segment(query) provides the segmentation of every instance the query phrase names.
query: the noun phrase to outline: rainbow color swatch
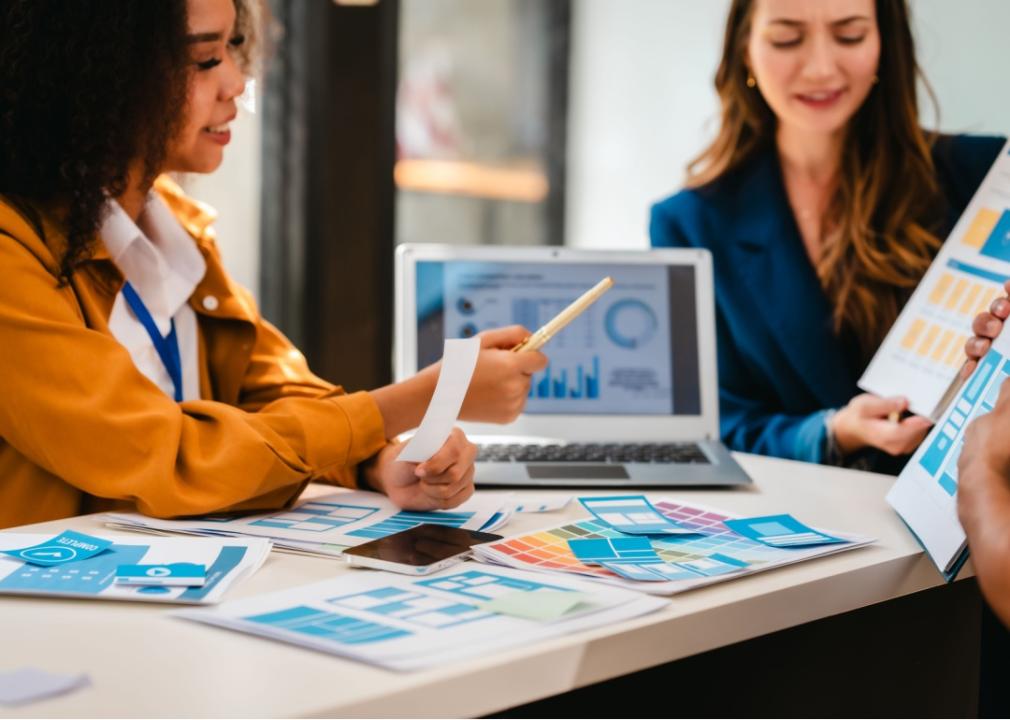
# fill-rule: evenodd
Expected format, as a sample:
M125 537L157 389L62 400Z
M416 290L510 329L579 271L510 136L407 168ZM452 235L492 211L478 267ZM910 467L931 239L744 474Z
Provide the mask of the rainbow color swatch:
M693 530L695 534L652 538L653 549L663 562L678 565L683 569L698 561L706 561L716 556L738 562L745 567L731 576L736 577L869 544L872 539L832 533L845 541L837 545L797 548L776 548L758 542L733 531L723 523L736 517L723 512L668 500L661 500L652 504L664 516L681 526ZM473 549L479 558L523 569L577 574L648 592L669 594L727 579L720 575L709 575L699 572L693 577L665 582L644 583L627 579L603 566L580 562L570 549L569 541L583 539L613 539L627 536L594 519L587 519L556 527L477 546Z

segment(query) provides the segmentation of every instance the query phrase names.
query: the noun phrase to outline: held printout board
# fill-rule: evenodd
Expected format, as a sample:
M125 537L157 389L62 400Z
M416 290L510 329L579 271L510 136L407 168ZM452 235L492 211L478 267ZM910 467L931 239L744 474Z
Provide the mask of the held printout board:
M958 461L962 447L964 430L973 419L992 410L995 404L1002 384L1010 373L1010 333L1004 332L996 339L992 347L908 463L887 496L887 500L915 535L937 567L948 581L952 581L967 558L966 537L957 517Z
M965 359L963 346L970 336L972 319L1003 292L1002 285L1010 276L1010 146L1008 142L901 313L859 382L861 389L883 396L903 395L909 398L911 412L935 419L945 409L938 406Z

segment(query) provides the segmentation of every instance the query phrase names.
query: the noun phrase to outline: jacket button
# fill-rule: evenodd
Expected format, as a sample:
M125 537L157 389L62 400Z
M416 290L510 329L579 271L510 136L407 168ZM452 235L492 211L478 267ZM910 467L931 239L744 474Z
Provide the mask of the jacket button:
M202 304L205 309L212 312L218 309L219 305L219 302L217 298L211 295L206 295L202 300Z

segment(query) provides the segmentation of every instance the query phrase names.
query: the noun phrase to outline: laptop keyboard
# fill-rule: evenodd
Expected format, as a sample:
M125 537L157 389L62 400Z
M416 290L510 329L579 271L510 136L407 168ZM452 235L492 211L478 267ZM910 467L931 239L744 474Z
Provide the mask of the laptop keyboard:
M562 445L490 444L479 445L478 462L566 462L684 464L710 464L708 459L696 443L597 444L587 444L571 443Z

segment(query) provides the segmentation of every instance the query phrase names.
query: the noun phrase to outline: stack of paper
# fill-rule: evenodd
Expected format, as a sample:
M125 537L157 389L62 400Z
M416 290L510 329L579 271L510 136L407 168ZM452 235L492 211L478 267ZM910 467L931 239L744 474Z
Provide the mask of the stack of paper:
M870 544L873 539L811 529L787 515L742 519L711 508L663 499L653 503L641 496L585 497L579 500L595 517L474 547L475 559L535 571L574 574L648 593L668 595L761 571Z
M589 628L603 626L658 610L667 602L624 590L593 585L570 578L544 580L542 575L466 563L422 579L377 572L350 572L332 580L221 605L214 609L178 613L184 618L270 638L398 670L411 670L486 655L501 649Z
M226 539L152 538L139 542L136 536L110 536L102 538L97 552L74 554L74 548L52 542L70 533L66 532L56 538L42 534L5 533L0 533L0 594L57 596L172 603L203 604L216 603L233 584L255 572L263 564L272 545L265 539ZM126 565L168 565L175 563L188 563L203 566L206 571L202 586L168 586L124 584L116 582L117 570Z
M382 494L362 491L339 491L324 496L303 499L290 509L240 517L211 516L174 520L161 520L134 513L110 513L106 515L106 522L117 528L212 536L240 537L255 536L271 539L277 548L323 556L339 556L344 548L356 545L425 523L431 523L473 530L493 531L507 522L513 511L512 506L500 498L484 498L476 496L452 511L417 512L401 510Z

